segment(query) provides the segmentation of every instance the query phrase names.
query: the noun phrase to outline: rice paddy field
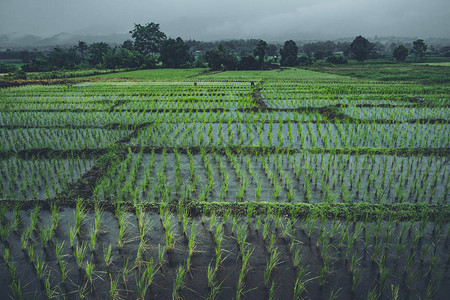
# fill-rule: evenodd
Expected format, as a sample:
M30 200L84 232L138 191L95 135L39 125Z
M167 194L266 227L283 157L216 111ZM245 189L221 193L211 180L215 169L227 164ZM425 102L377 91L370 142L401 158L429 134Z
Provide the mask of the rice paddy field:
M450 108L449 86L427 85L404 82L363 81L341 76L297 69L282 71L254 71L205 74L198 71L138 71L116 74L122 79L81 80L60 84L37 84L0 88L0 290L5 298L22 299L417 299L447 299L450 292Z

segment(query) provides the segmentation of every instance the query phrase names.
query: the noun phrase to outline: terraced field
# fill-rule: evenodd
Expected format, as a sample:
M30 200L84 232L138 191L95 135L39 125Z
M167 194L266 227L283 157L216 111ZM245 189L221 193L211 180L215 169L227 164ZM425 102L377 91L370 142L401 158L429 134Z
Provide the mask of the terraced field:
M251 299L406 299L445 299L450 292L450 123L450 101L448 87L395 82L391 83L361 81L309 71L292 70L276 77L274 72L231 72L165 81L121 80L83 81L60 85L30 85L0 89L0 238L0 289L13 298L60 298ZM293 73L301 79L289 80Z

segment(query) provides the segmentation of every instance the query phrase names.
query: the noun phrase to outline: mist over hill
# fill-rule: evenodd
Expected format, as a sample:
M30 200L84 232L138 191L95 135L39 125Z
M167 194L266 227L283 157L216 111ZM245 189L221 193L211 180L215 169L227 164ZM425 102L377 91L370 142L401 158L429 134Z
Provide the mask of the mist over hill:
M40 36L29 34L12 33L8 34L0 34L0 50L11 49L38 49L40 50L51 49L55 47L70 47L76 45L79 41L83 41L89 44L97 42L104 42L113 46L122 44L126 40L131 38L131 34L127 33L95 34L62 32L55 35L49 36ZM275 44L281 44L288 40L294 40L300 45L311 42L331 40L337 42L351 42L354 38L354 36L343 37L331 39L321 38L312 34L307 34L303 35L293 32L292 35L286 33L280 36L255 36L254 39L264 39L269 42ZM393 43L411 43L419 37L402 37L392 36L384 37L378 36L370 37L369 35L368 39L374 43L380 43L388 46ZM427 44L439 47L450 45L450 38L424 38ZM231 36L228 38L212 40L208 39L204 39L199 41L212 42L216 42L233 40L237 40L240 38ZM185 40L191 40L188 34L180 36ZM175 35L168 33L169 36L175 37Z
M89 44L96 42L105 42L109 44L120 44L127 39L131 38L131 34L123 34L117 33L98 35L79 34L75 33L62 32L52 36L45 37L28 34L10 33L12 34L0 34L0 48L35 48L40 49L44 48L73 46L79 41L84 41Z

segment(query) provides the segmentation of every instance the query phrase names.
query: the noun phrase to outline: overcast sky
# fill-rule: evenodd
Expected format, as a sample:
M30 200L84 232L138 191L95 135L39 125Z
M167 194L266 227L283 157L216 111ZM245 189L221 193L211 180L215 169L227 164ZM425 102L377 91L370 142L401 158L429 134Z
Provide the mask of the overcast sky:
M0 0L0 34L9 33L26 33L41 36L49 36L62 32L89 34L125 33L132 29L134 23L143 24L150 22L159 23L162 31L173 37L180 36L184 39L214 40L236 38L264 38L269 40L300 39L324 39L344 37L353 37L360 34L367 37L380 36L431 37L450 37L450 0L252 0L119 0Z

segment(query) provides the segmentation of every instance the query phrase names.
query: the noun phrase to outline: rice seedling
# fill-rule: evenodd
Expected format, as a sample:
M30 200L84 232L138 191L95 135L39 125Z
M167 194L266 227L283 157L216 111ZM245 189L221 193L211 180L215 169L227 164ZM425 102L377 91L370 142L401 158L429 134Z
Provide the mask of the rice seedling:
M300 273L298 273L294 286L293 297L293 299L302 299L302 295L306 290L306 283L311 280L303 281L304 275Z
M179 264L176 270L176 276L174 280L173 285L172 299L177 299L181 297L181 292L184 287L184 283L185 271L184 267L180 265Z
M7 242L8 239L12 228L9 227L11 226L3 226L0 231L0 235L1 239L3 242Z
M94 210L95 223L94 228L95 235L97 236L101 230L102 218L103 217L102 210L98 205L95 205Z
M245 286L244 280L249 268L248 261L254 250L250 250L246 249L248 250L241 256L242 264L241 269L239 273L237 285L236 290L236 299L241 299L241 297L245 294L244 290Z
M264 225L263 228L263 239L266 240L267 235L268 237L270 223L268 215L267 215L265 219Z
M209 231L212 232L212 230L216 223L216 220L215 213L213 212L210 217L209 227Z
M26 236L26 232L23 232L21 236L20 237L20 245L22 249L22 251L26 251L24 250L27 249L28 245L28 238Z
M339 294L342 289L343 288L340 288L336 291L333 289L330 294L329 299L332 300L338 298Z
M87 262L84 264L84 268L86 275L88 278L91 286L93 286L93 272L94 266L91 262Z
M227 210L226 210L222 217L223 224L225 224L229 218L231 214L231 210L229 209Z
M399 291L400 287L398 284L397 286L391 285L392 299L394 300L398 300L399 298Z
M40 233L40 238L42 246L45 248L47 247L47 243L51 240L53 234L53 230L52 232L51 227L46 227L46 228L41 230Z
M109 274L110 278L110 283L109 298L112 300L119 299L118 283L119 277L117 276L113 279L111 275L112 274Z
M163 225L165 233L165 238L166 244L165 248L167 252L169 252L173 250L175 242L175 233L174 235L172 224L173 224L173 220L172 218L166 210L166 213L164 219Z
M97 233L95 227L96 226L92 227L91 227L89 232L90 240L90 246L91 252L94 252L96 248Z
M130 271L128 268L129 261L130 260L126 259L125 258L124 263L122 270L122 281L125 286L127 285L127 278L128 274Z
M138 295L138 299L144 299L149 287L150 286L148 277L149 275L147 269L143 271L139 270L141 269L136 269L135 273L136 287Z
M186 265L186 272L190 272L191 262L192 257L194 253L196 247L196 243L195 240L197 235L196 232L195 227L195 223L193 220L191 227L188 243L188 249L189 249L187 262Z
M13 298L16 299L22 299L23 297L22 289L21 285L20 280L13 279L11 282L10 287L13 294Z
M52 218L52 223L51 228L53 233L58 227L60 218L59 215L59 209L56 203L51 203L50 206L51 206Z
M10 249L6 247L5 246L4 253L4 260L6 265L9 265L9 263Z
M377 291L377 289L375 286L374 288L368 291L367 299L370 300L368 299L372 300L379 299L380 295Z
M30 227L32 230L33 231L37 228L38 216L38 215L40 208L38 205L36 205L33 210L31 214L30 215Z
M76 232L78 233L84 220L86 213L81 199L79 199L76 203L76 209L75 220L75 224Z
M244 255L246 243L247 235L248 237L247 225L241 225L243 226L238 226L237 233L237 242L239 250L241 257Z
M161 247L161 244L158 244L158 254L159 268L161 268L164 262L164 255L166 251L166 248L165 247Z
M121 248L123 247L125 242L124 237L126 229L126 217L124 212L123 211L119 211L121 212L117 215L119 227L119 232L117 240L118 240L117 243L118 247Z
M86 246L83 242L81 245L81 246L77 244L76 246L73 254L75 258L78 269L82 269L84 265L84 260L86 252Z
M182 233L186 238L187 234L187 231L188 219L189 221L187 211L184 210L182 214L181 213L182 223Z
M75 239L77 235L77 230L75 226L71 226L69 229L69 239L71 248L73 249L75 241Z
M32 245L31 244L28 248L28 253L27 251L28 258L30 262L30 263L34 263L34 246Z
M105 264L108 270L112 263L111 249L111 245L110 243L107 249L103 248L103 253Z
M264 281L267 288L268 286L273 269L278 265L282 263L279 253L278 251L277 253L277 248L275 248L270 254L269 260L268 260L266 264L266 268L264 274Z
M55 252L56 258L58 263L62 263L63 254L64 242L64 240L62 243L56 242L55 245Z
M216 268L212 267L210 262L210 264L208 266L207 272L208 286L211 290L215 285L215 280L216 272L217 272Z
M59 263L58 264L60 269L61 279L61 283L64 283L66 281L68 273L68 270L66 268L66 264L63 262Z
M20 210L20 208L18 204L16 204L13 209L14 219L14 221L11 227L12 227L12 230L18 230L21 223Z
M35 269L38 277L41 281L42 280L46 273L47 264L45 264L45 260L44 256L41 256L35 255L34 264Z
M269 292L269 299L276 299L275 296L275 282L272 282Z

